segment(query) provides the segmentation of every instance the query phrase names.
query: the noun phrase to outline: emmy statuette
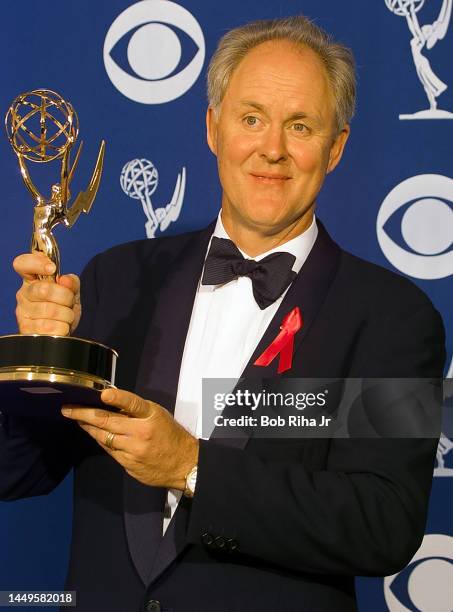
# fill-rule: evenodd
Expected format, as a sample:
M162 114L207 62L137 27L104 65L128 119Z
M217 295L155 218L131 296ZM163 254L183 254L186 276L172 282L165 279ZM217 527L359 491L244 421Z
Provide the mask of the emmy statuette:
M89 213L96 195L102 174L105 144L102 140L93 174L87 189L79 193L68 207L71 196L69 188L79 159L82 142L71 166L70 153L78 135L78 119L73 107L57 93L43 88L22 94L14 100L6 115L6 129L9 141L18 159L22 178L35 203L31 244L31 252L42 252L54 262L56 269L55 274L39 278L54 282L60 274L60 256L53 230L59 223L71 228L82 212ZM14 334L0 337L0 410L7 414L42 417L46 416L59 417L59 407L66 402L87 405L101 405L100 392L104 389L113 386L117 354L114 350L93 341L73 337ZM58 160L61 165L59 181L51 186L49 198L44 198L32 181L25 161L46 163Z
M440 40L444 39L447 33L452 13L453 0L442 0L437 18L431 23L421 24L417 14L423 9L426 0L385 0L386 7L394 14L405 18L411 35L410 46L412 56L417 75L428 99L429 108L411 113L404 113L399 115L399 120L453 119L453 113L447 110L439 109L437 99L449 87L437 75L432 68L426 52L431 50Z

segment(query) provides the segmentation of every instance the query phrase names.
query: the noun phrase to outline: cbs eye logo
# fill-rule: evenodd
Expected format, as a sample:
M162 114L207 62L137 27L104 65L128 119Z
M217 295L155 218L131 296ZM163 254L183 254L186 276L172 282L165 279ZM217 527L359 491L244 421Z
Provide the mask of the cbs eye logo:
M421 546L407 567L399 573L384 578L384 595L386 603L390 612L450 612L453 608L453 537L441 534L431 534L425 536Z
M182 96L194 84L202 69L205 56L205 41L200 25L190 12L170 0L142 0L123 11L110 26L105 39L103 53L105 68L112 83L121 93L130 99L145 104L159 104L168 102ZM121 45L124 38L129 38L127 44L127 58L132 74L125 70L113 57L115 48ZM187 38L190 42L197 49L191 60L184 67L182 44Z
M443 278L453 274L453 212L452 206L453 196L453 179L441 175L427 174L414 176L400 183L385 198L378 213L376 227L378 242L385 256L397 269L415 278L430 280ZM399 243L405 243L406 248L399 246L390 233L399 235ZM392 217L400 217L397 221L392 229Z

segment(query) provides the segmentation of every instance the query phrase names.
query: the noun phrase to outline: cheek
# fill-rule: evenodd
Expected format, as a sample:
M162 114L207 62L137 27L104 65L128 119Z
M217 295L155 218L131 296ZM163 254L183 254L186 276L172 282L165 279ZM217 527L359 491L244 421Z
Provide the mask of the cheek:
M313 176L313 178L317 176L324 176L326 173L327 167L329 160L329 152L324 150L306 148L302 151L298 151L292 156L301 175L307 176Z
M253 152L255 148L254 140L249 137L247 138L241 135L235 135L233 134L226 138L220 140L219 145L218 156L220 165L224 165L239 166L248 159Z

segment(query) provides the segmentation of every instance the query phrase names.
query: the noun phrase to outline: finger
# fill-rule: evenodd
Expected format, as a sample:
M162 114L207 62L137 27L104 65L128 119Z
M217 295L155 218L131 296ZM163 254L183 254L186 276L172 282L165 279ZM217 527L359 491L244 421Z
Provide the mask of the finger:
M147 418L152 416L152 403L128 391L117 389L105 389L101 395L101 400L108 405L113 405L129 415L136 418Z
M88 425L80 424L78 425L84 430L98 443L100 447L116 461L127 471L133 469L136 464L134 456L134 451L122 450L124 445L129 446L131 440L126 438L126 436L114 435L113 439L110 442L111 447L106 445L108 432L97 430Z
M24 280L35 280L40 275L46 275L53 274L56 268L54 263L42 253L36 253L26 254L22 254L16 257L13 262L13 268Z
M26 299L32 302L51 302L72 308L75 301L75 293L68 288L53 282L45 281L35 281L27 286L21 295Z
M74 274L68 274L59 277L58 281L57 281L59 285L64 287L68 289L73 292L76 296L80 294L80 280L78 276Z
M35 334L42 335L65 336L69 336L70 328L69 324L51 320L49 319L31 319L23 317L18 317L18 321L20 321L19 330L21 334Z
M129 416L114 414L106 410L69 405L64 405L61 411L64 416L73 420L83 423L117 434L129 435L133 433L133 427Z
M27 318L32 320L43 319L66 323L70 325L73 323L75 316L74 311L70 308L66 306L62 306L54 302L29 302L27 312L23 314Z
M79 422L79 426L85 431L104 448L111 453L118 451L129 453L131 449L132 443L130 436L119 434L114 434L113 441L110 435L110 446L106 446L109 439L109 433L114 433L96 427L87 423Z

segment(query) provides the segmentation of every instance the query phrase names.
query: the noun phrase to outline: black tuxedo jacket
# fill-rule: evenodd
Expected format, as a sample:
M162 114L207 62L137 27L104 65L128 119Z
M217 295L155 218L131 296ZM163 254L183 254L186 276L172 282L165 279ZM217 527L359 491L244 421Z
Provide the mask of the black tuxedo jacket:
M66 588L77 590L79 612L156 610L176 612L350 611L355 609L354 575L389 575L406 566L423 537L436 445L435 439L339 439L257 439L246 435L232 439L201 441L196 495L193 500L183 498L163 539L161 535L165 490L142 485L133 479L78 427L71 423L43 427L12 417L0 429L0 496L5 500L43 494L53 489L74 467L74 510L72 550ZM296 336L292 369L283 376L310 377L441 377L444 360L443 322L425 295L405 279L342 251L319 223L319 236L305 264L293 283L245 369L245 378L277 376L277 358L266 369L252 364L275 337L284 316L297 305L303 313L304 327ZM82 276L83 317L77 334L117 348L120 355L116 384L174 410L180 366L195 294L213 225L205 230L175 237L139 241L117 247L92 259Z

